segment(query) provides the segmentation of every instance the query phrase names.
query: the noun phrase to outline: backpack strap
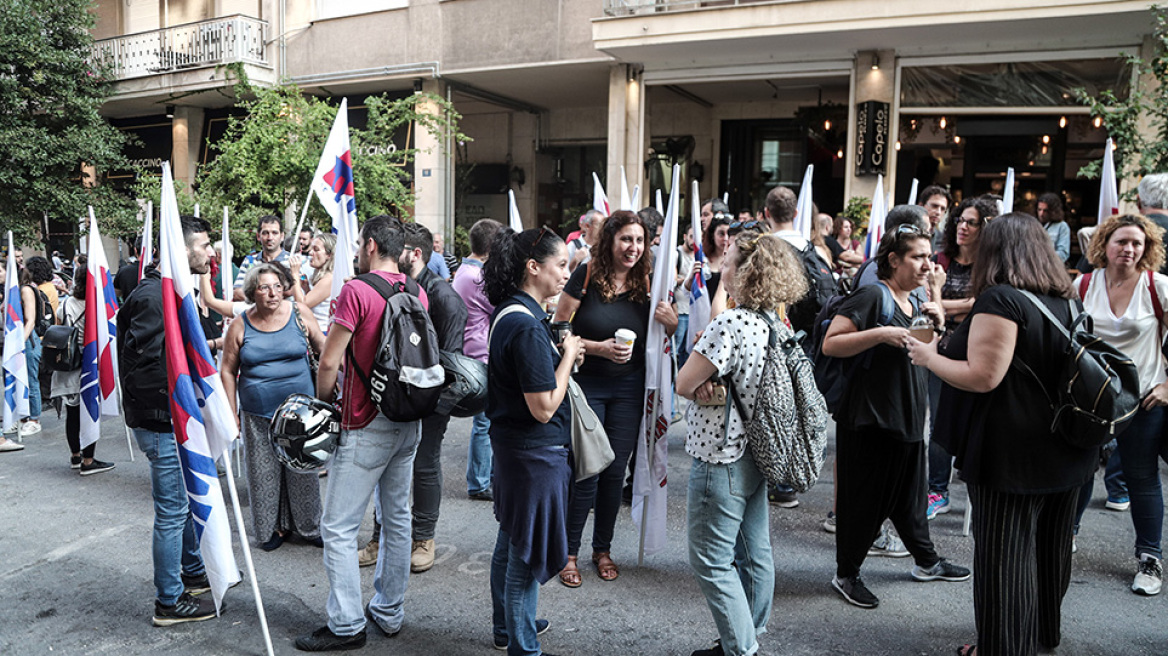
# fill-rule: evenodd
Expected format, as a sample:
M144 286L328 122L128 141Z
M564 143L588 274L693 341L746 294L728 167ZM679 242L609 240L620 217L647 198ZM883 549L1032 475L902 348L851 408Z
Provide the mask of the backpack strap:
M1159 325L1162 327L1164 315L1164 311L1155 285L1154 272L1150 270L1147 273L1148 283L1153 309Z
M1078 292L1080 300L1084 300L1090 284L1094 272L1086 272L1079 281ZM1154 306L1158 311L1157 315L1158 317L1162 316L1162 311L1159 307L1158 299L1155 295L1155 291L1153 291L1153 302Z
M585 268L585 276L581 290L581 301L587 293L587 291L589 286L591 273L590 265L590 261L584 264Z

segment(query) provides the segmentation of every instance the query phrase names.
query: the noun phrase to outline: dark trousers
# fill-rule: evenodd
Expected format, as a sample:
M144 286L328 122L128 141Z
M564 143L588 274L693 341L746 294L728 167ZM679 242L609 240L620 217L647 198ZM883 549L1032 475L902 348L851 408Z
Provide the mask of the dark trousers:
M96 443L90 445L82 449L80 446L80 405L72 406L66 404L66 436L71 454L75 454L80 453L84 459L92 459L94 455Z
M608 468L597 476L573 483L570 494L568 518L568 553L573 556L578 554L584 528L590 510L594 509L594 529L592 545L594 551L605 552L610 550L616 520L619 513L626 468L637 441L644 402L644 373L636 374L613 379L601 377L578 376L577 380L589 403L604 427L616 458Z
M969 483L967 487L972 507L972 531L975 542L974 565L974 600L979 656L1029 656L1037 653L1038 645L1052 649L1059 644L1061 636L1061 604L1069 585L1071 574L1072 525L1079 492L1078 488L1050 494L1026 495L1008 493Z
M433 415L422 419L421 437L414 461L413 468L412 539L417 541L434 539L436 526L439 515L443 483L441 460L441 445L450 419L449 415Z
M939 561L930 537L926 515L925 445L923 441L904 442L877 428L865 428L855 431L837 427L836 482L836 511L837 521L836 544L837 576L844 578L857 576L873 542L878 536L885 519L889 519L918 566L929 568Z

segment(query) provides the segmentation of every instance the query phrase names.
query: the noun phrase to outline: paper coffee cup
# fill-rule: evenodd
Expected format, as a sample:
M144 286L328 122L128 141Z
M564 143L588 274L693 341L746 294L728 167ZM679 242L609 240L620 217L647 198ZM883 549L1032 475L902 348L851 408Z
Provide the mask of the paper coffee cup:
M619 344L625 344L631 348L634 344L636 339L636 333L629 329L619 329L615 332L614 339Z

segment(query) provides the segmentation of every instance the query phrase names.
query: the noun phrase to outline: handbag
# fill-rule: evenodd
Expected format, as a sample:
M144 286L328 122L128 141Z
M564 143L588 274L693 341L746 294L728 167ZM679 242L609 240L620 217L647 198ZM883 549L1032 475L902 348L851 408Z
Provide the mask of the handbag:
M588 403L582 390L573 378L569 378L567 394L571 409L571 444L570 448L574 465L574 479L578 482L597 475L603 471L616 459L603 425ZM490 328L492 332L494 326L503 316L515 312L531 313L521 304L507 306L495 316ZM549 337L549 341L558 351L558 347Z
M571 449L574 465L576 482L601 474L616 459L603 425L588 403L582 390L574 379L569 378L568 395L571 407Z

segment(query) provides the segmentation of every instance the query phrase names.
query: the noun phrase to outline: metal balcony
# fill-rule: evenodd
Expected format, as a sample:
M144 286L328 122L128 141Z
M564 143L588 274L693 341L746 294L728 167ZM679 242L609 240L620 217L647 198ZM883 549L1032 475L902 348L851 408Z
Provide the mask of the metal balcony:
M604 0L604 15L611 17L623 17L668 12L688 11L705 8L716 8L729 7L766 2L791 2L799 0Z
M266 41L268 27L265 21L241 15L230 16L96 41L92 46L91 59L97 66L108 66L110 78L115 81L125 80L201 67L240 62L270 67L267 55Z

